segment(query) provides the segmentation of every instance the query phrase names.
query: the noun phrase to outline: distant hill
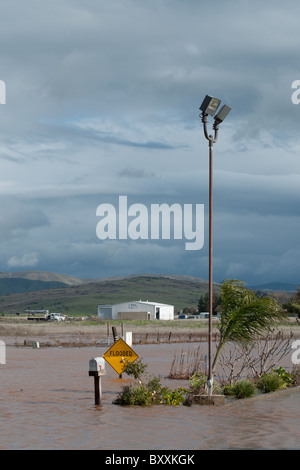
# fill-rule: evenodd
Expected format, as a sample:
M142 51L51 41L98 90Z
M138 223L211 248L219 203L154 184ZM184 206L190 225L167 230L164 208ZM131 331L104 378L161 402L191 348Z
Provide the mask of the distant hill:
M208 281L204 279L182 275L154 274L142 274L96 279L82 279L66 275L40 271L25 271L13 273L0 272L0 312L13 313L25 313L26 309L42 309L69 314L96 315L98 304L111 304L137 300L144 300L155 301L174 305L175 310L181 310L186 307L197 307L200 296L208 292ZM272 295L283 291L287 297L298 289L296 284L278 283L270 283L249 287L254 290L261 290ZM219 294L221 285L214 282L214 293Z
M0 272L0 279L10 279L14 280L19 279L25 279L35 281L56 282L68 285L78 285L89 281L78 278L66 275L49 272L41 271L21 271L19 272Z
M251 286L250 288L254 290L259 290L276 292L280 291L291 292L296 292L299 284L286 283L280 282L275 282L271 283L268 283L260 285Z
M17 293L25 293L35 291L46 290L66 286L66 284L60 282L54 281L46 281L34 280L19 278L0 278L0 295L7 295Z
M202 282L207 282L206 280L201 278L184 275L162 274L150 274L148 273L136 274L125 276L114 276L106 278L79 278L72 276L50 272L44 271L22 271L18 272L0 272L0 281L2 278L17 279L22 279L35 280L49 282L60 282L60 283L72 286L73 285L80 285L90 283L100 282L115 281L140 277L151 277L155 278L156 277L174 279L185 281Z
M133 276L95 280L86 280L80 284L74 285L64 285L60 287L29 292L12 293L8 295L0 295L0 312L13 313L25 313L26 309L47 309L51 311L60 312L68 314L96 315L98 304L110 304L136 300L150 300L174 305L176 310L180 310L186 307L197 307L200 296L208 291L208 281L201 279L177 276L159 275L144 275ZM220 285L214 284L216 294L220 289Z

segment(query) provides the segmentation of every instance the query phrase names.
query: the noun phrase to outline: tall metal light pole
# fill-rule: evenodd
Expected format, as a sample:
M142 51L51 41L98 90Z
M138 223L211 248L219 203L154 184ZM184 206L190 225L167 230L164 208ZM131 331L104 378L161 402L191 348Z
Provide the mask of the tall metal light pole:
M200 107L204 133L205 137L209 142L209 321L208 344L208 376L207 378L208 394L212 396L213 387L212 364L212 326L213 304L213 144L216 143L218 136L219 124L225 119L231 108L226 105L223 106L214 118L213 131L214 129L214 135L208 135L207 129L208 115L214 116L215 113L221 102L219 99L206 95Z

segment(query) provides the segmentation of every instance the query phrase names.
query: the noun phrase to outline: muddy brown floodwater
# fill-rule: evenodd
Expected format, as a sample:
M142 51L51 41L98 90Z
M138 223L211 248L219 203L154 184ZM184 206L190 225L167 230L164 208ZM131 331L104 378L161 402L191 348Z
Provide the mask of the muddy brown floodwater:
M175 449L181 450L252 449L300 449L300 389L273 393L260 399L250 399L232 402L222 406L173 406L157 405L150 407L123 407L112 404L122 386L131 380L124 374L121 380L112 368L107 364L107 374L102 380L102 406L94 406L93 378L88 376L88 366L90 358L103 355L108 347L63 348L59 347L35 349L8 345L6 349L6 364L0 364L0 449L18 450L27 449L94 449L111 450L134 449L152 450ZM188 383L166 379L174 353L198 345L171 344L133 345L135 351L148 365L148 373L162 377L163 382L174 388Z

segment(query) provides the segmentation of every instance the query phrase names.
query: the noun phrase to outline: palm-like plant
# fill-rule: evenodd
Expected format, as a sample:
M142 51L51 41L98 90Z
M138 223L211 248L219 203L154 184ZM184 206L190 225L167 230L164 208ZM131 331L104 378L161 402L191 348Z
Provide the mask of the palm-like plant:
M212 365L212 373L214 374L219 355L226 342L230 341L244 345L253 341L259 335L271 330L283 317L282 309L275 299L266 297L258 298L254 292L246 288L244 282L237 280L225 280L222 285L221 290L221 312L220 321L218 325L220 336L215 356Z

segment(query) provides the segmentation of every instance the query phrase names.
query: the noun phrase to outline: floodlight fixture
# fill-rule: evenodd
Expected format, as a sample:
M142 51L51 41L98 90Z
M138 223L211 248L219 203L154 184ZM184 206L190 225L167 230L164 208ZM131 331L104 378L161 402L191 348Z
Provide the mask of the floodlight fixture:
M214 118L215 122L218 124L224 121L224 120L227 116L231 110L232 109L228 106L226 105L222 106L222 107Z
M199 109L201 110L203 114L214 116L215 113L221 102L222 101L217 98L213 97L209 95L206 95Z

